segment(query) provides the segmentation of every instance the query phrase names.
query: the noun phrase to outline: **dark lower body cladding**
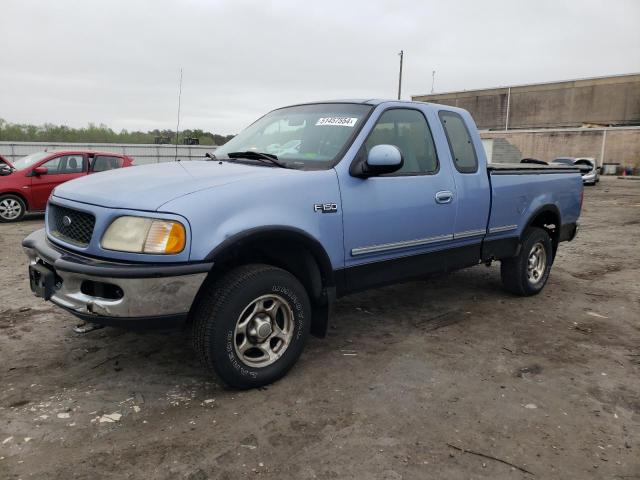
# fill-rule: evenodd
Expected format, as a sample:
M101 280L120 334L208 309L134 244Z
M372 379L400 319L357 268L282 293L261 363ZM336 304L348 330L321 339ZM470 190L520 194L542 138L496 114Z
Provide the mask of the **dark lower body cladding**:
M368 263L344 269L337 277L338 283L338 292L340 296L351 293L419 278L429 275L441 273L478 264L481 256L481 244L479 244L421 254L403 256L395 259Z
M461 269L494 260L500 260L514 257L518 254L521 244L521 239L517 236L513 236L494 239L490 238L478 243L426 253L403 256L395 259L368 263L336 271L337 295L342 296L355 292L425 277L430 275L441 274ZM560 242L573 240L577 234L578 226L575 222L561 226L558 238Z
M48 241L44 230L38 230L24 240L23 246L29 259L29 275L31 288L35 295L52 302L85 321L99 324L131 328L170 327L184 322L196 296L213 263L153 264L128 264L92 259L61 249Z

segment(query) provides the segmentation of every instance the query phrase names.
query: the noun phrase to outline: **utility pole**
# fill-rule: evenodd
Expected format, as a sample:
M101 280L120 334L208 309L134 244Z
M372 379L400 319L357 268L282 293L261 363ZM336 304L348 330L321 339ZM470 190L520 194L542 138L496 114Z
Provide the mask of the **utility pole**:
M436 72L434 69L432 72L432 79L431 94L435 93L434 92L435 76Z
M510 105L511 87L508 87L507 100L506 110L505 123L505 131L508 130L509 122Z
M183 74L182 68L180 68L180 75L179 86L178 99L177 122L176 132L175 151L175 156L174 161L177 161L178 152L179 132L180 115L181 99L182 82Z
M402 81L403 58L403 51L402 49L399 53L400 59L399 74L398 95L398 100L400 100L401 99Z

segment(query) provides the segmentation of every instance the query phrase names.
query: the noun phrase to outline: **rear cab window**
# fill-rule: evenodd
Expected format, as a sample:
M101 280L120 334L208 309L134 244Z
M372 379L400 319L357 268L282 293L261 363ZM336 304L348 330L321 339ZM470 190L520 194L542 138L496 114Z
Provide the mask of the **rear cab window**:
M475 173L478 169L478 160L475 148L473 144L471 136L463 119L460 115L454 112L444 110L439 112L439 117L446 135L453 161L456 169L461 173Z

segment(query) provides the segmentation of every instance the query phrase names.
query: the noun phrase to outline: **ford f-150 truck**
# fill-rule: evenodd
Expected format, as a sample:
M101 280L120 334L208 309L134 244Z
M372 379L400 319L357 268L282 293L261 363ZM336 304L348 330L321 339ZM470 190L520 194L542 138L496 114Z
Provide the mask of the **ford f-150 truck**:
M270 383L284 375L299 358L309 334L324 336L333 302L348 293L499 260L504 288L517 295L534 295L545 286L559 243L574 238L581 209L583 188L579 170L572 167L529 164L489 165L470 113L448 106L414 102L368 100L312 103L277 109L265 115L203 161L176 162L116 170L58 185L47 204L45 228L28 236L22 243L28 256L31 287L35 294L92 323L125 326L189 322L197 355L231 387L250 388Z

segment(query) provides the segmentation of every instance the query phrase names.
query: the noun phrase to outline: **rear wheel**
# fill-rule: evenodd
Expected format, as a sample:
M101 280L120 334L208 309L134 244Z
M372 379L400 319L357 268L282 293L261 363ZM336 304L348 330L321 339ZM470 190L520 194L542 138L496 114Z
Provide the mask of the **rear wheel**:
M24 201L20 197L10 194L0 196L0 222L12 222L20 220L26 212L26 206Z
M258 387L272 382L284 376L301 355L310 330L311 308L307 293L299 281L287 271L267 265L253 264L236 268L208 286L194 309L193 342L196 352L204 364L211 369L226 383L232 387L242 389Z
M535 295L542 290L548 279L553 261L553 243L546 229L535 227L531 227L525 231L520 252L516 257L501 260L501 277L504 288L515 294L523 296Z

